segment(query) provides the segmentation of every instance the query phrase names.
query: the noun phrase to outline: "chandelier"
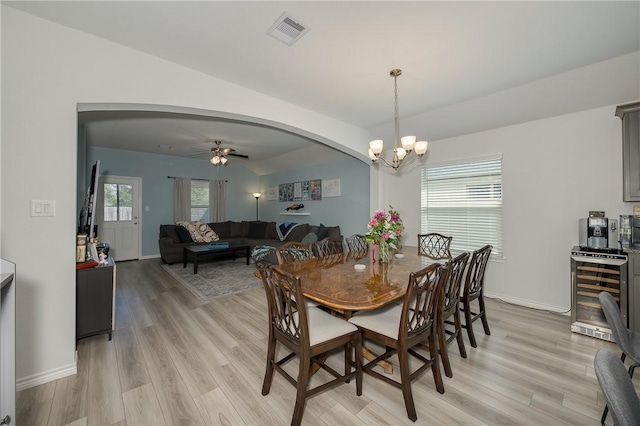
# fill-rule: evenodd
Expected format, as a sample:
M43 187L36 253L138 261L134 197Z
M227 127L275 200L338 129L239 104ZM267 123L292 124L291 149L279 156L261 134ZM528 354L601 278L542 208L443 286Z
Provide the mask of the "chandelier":
M397 77L403 73L400 69L392 69L389 74L394 78L394 96L395 106L394 119L395 133L393 155L391 162L387 161L381 154L383 150L383 139L372 140L369 144L368 154L373 163L382 164L395 170L412 162L417 158L421 157L426 153L428 146L428 141L420 141L416 142L416 136L405 136L400 138L399 126L398 105ZM413 152L416 156L408 157ZM398 146L400 141L402 146ZM404 160L410 158L407 162Z

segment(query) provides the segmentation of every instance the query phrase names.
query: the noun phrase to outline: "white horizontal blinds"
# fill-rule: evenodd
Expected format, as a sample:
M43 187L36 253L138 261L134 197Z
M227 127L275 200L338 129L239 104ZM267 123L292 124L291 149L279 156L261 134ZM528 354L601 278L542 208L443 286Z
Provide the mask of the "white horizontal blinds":
M487 244L493 245L492 256L503 257L503 232L502 181L501 176L502 158L428 167L422 169L421 178L421 233L435 232L452 237L451 251L473 251Z
M191 220L196 221L209 222L209 181L203 180L191 180Z

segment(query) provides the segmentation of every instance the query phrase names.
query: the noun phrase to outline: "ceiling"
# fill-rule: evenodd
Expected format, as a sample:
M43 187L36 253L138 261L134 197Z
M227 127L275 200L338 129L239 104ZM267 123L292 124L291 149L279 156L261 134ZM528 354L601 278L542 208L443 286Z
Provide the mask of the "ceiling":
M544 94L530 92L532 99L517 99L528 106L506 120L503 113L480 107L476 109L482 118L474 128L454 125L450 120L421 119L458 106L529 85L558 75L640 50L640 2L569 2L305 1L288 2L148 1L28 2L2 2L31 14L89 33L369 130L373 136L393 137L393 81L388 72L395 67L404 70L398 82L401 134L418 133L418 137L434 140L547 116L610 104L595 90L572 99L554 89ZM168 114L120 113L86 113L89 144L173 155L192 156L196 150L207 150L216 138L251 158L245 163L269 162L282 153L313 149L315 161L340 155L334 150L303 137L258 125ZM310 30L290 47L265 33L284 12ZM277 170L277 163L255 168L260 174ZM161 150L157 145L168 145L172 148Z

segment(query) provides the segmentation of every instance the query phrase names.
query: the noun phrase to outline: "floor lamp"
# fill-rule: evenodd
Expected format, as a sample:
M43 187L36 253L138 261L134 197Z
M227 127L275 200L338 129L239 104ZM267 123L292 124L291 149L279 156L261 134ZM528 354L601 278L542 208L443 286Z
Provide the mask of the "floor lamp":
M256 221L259 221L259 198L261 197L261 193L256 193L252 193L256 200Z

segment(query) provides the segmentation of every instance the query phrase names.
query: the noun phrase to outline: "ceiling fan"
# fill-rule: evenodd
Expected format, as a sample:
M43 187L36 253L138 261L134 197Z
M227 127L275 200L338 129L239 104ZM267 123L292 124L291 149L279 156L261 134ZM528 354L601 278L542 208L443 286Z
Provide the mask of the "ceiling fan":
M220 139L213 142L217 145L215 147L211 148L210 153L212 157L210 161L214 166L218 166L222 165L226 166L228 162L227 156L233 156L247 159L250 158L246 155L240 154L235 154L235 149L231 148L222 148Z

